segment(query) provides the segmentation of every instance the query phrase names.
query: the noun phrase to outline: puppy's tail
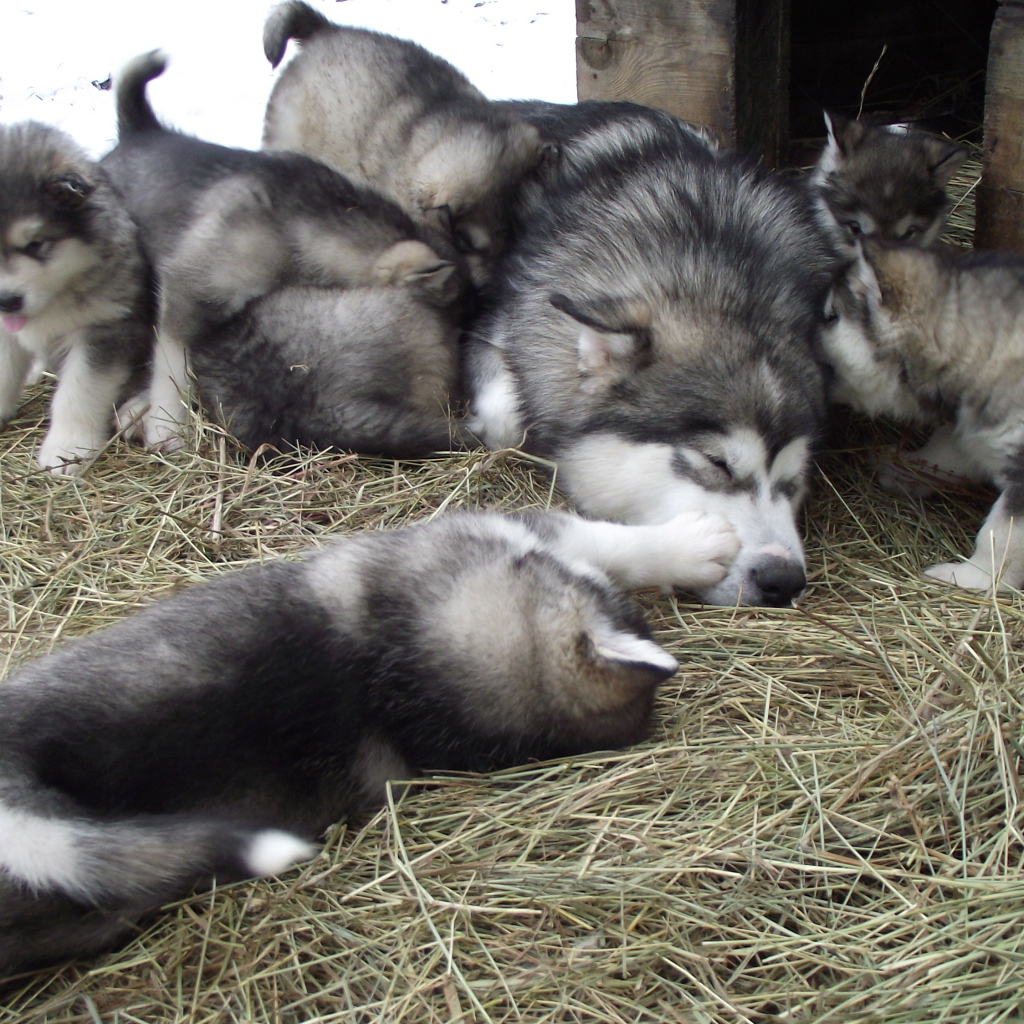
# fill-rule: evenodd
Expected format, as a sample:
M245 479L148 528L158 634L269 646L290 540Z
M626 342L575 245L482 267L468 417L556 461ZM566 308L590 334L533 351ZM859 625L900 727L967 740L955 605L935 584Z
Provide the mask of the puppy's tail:
M122 139L130 134L151 131L163 131L164 127L157 118L147 98L146 89L147 83L162 74L167 65L167 57L161 50L154 50L133 59L122 70L116 81L116 109L118 136Z
M0 870L35 892L57 891L73 899L93 904L184 895L193 886L207 881L216 874L233 878L274 875L312 854L313 847L289 833L272 829L250 828L211 818L182 814L141 816L115 820L63 817L0 803Z
M215 875L220 881L277 874L313 853L313 847L288 832L248 828L213 819L183 815L147 816L111 821L68 816L46 811L22 809L20 798L13 806L0 802L0 979L16 971L103 951L121 940L149 909L185 896L195 887L208 887ZM22 798L35 795L20 786Z
M276 68L283 57L289 39L306 40L318 30L334 25L324 15L301 0L288 0L274 8L270 13L265 24L263 38L264 53L272 66Z

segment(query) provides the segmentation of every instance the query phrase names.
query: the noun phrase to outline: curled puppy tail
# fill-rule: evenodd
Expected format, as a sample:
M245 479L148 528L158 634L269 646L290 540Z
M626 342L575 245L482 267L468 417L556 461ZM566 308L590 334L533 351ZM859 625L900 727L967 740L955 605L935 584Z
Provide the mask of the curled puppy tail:
M0 977L25 968L96 952L115 944L145 912L161 904L186 896L195 886L208 886L216 875L219 881L276 874L313 854L312 846L295 836L278 830L250 828L220 821L182 815L150 816L111 821L52 816L0 804Z
M282 59L289 39L305 40L321 28L333 26L324 15L301 0L287 0L287 2L279 4L270 12L264 27L263 42L264 52L268 61L276 68Z
M131 134L152 131L164 131L164 127L157 118L147 98L146 89L148 82L161 75L167 66L167 57L161 50L154 50L134 58L123 68L115 84L116 114L119 140Z

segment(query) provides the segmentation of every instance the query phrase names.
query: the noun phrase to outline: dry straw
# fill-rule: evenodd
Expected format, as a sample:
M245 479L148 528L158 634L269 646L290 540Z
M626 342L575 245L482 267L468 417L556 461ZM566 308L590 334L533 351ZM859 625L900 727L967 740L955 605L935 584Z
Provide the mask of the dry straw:
M921 580L921 567L967 552L992 494L971 490L924 502L883 495L871 481L871 453L899 436L840 417L806 514L811 587L796 610L706 608L653 594L642 595L661 641L681 659L682 672L662 690L653 739L634 749L522 767L488 778L462 777L419 781L370 821L338 824L318 858L279 880L232 885L165 909L124 950L78 966L26 976L2 988L1 1024L171 1022L630 1022L994 1022L1024 1020L1024 895L1021 764L1024 609L1021 598L960 592ZM397 526L454 507L538 508L559 500L546 469L511 453L473 453L403 464L332 453L249 458L229 439L197 421L189 451L162 458L116 440L80 483L57 481L33 467L47 396L41 387L0 437L0 549L3 585L2 668L119 619L160 595L256 560L284 557L345 532Z

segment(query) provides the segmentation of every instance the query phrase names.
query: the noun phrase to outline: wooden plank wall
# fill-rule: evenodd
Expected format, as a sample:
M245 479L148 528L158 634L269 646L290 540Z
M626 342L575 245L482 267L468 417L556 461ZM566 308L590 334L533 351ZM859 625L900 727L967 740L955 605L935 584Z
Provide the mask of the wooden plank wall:
M759 154L771 165L778 165L785 151L788 105L789 0L577 0L577 75L579 99L627 99L663 109L686 120L711 128L723 144L743 148Z
M1002 0L997 10L991 36L986 85L982 180L978 188L975 247L1024 250L1024 3L1019 0Z

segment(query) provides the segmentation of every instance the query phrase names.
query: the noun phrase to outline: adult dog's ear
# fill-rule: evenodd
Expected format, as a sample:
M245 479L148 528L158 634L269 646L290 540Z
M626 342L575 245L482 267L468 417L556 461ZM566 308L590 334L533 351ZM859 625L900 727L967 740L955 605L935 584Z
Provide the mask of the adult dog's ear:
M90 195L95 191L96 185L81 175L75 172L68 172L47 180L43 186L43 193L64 207L74 208L83 205Z
M649 314L634 303L608 300L596 302L577 301L557 292L550 297L551 305L577 322L580 328L577 341L578 369L592 387L597 381L611 384L626 378L650 361L651 338L648 328Z

